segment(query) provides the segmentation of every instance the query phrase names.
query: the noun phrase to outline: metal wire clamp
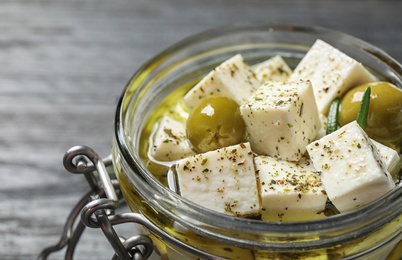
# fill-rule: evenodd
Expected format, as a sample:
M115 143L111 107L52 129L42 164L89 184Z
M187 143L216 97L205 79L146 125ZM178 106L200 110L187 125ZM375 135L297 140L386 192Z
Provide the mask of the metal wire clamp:
M127 239L119 236L113 226L118 224L129 223L134 223L147 224L146 220L141 214L131 213L116 214L115 210L118 208L122 199L117 180L110 178L107 168L112 165L111 155L103 159L91 148L84 146L75 146L66 152L63 159L64 166L69 172L77 174L84 174L89 185L90 189L79 201L72 210L69 215L65 224L63 232L58 243L48 247L43 250L38 257L39 260L45 260L51 254L61 250L66 247L65 258L68 260L73 259L74 251L79 240L86 227L95 228L100 228L108 240L115 252L112 260L122 259L127 260L137 260L149 258L153 250L153 244L151 239L145 235L136 235Z

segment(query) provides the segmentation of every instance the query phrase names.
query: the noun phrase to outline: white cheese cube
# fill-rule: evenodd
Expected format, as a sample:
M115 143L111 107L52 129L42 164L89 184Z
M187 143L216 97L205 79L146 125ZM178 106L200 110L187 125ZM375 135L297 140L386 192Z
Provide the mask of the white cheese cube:
M317 133L316 137L314 139L316 140L321 138L326 135L327 127L327 122L328 120L326 116L321 113L319 113L320 123L321 121L321 127Z
M317 40L300 62L290 77L290 80L294 81L299 79L306 80L310 80L312 83L317 104L320 112L326 115L330 105L334 98L341 96L352 87L358 85L371 81L375 81L375 77L360 63L348 56L344 53L321 40Z
M196 153L193 151L190 143L186 136L186 132L185 123L180 122L168 116L164 116L157 127L155 134L151 136L152 140L150 148L150 154L155 160L162 161L172 161L188 157Z
M289 162L277 159L267 156L256 156L254 160L256 169L259 175L262 204L262 219L268 221L298 221L309 220L324 216L323 212L325 208L327 197L320 179L313 165L310 160L303 157L299 162Z
M320 177L329 198L337 209L341 212L347 212L367 204L375 200L395 187L395 184L386 168L375 147L365 133L355 120L334 132L308 145L307 150L314 165L317 171L321 172Z
M388 171L394 179L395 180L400 176L398 176L400 169L401 171L401 160L400 156L397 151L372 139L371 140L372 142L376 148Z
M300 81L296 83L267 82L260 87L250 98L249 100L240 107L241 114L246 124L248 135L253 151L262 155L268 155L280 159L291 161L298 161L305 151L305 146L313 140L321 126L321 124L311 85L309 81Z
M261 63L255 65L253 68L257 78L259 79L261 83L263 83L267 81L285 81L288 79L292 72L291 68L288 66L281 56L277 55Z
M242 143L240 144L196 155L179 161L176 166L177 180L181 196L209 209L228 214L239 216L259 215L261 209L257 183L257 179L253 162L253 155L249 143Z
M183 98L184 102L190 110L197 106L203 98L212 95L221 95L226 96L236 101L239 105L245 101L261 84L251 68L244 62L243 57L239 54L238 54L224 62L217 67L206 76L187 93Z

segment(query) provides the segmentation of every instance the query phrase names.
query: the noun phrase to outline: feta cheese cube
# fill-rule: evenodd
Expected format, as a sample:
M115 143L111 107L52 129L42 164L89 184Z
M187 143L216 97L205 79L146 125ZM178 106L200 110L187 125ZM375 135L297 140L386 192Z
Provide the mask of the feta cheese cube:
M256 156L254 160L256 169L259 175L262 205L262 219L269 221L298 221L309 220L323 216L322 212L324 211L327 199L322 183L313 165L309 159L302 157L299 162L291 162L280 160L267 156Z
M324 115L321 113L319 113L319 117L321 122L321 127L318 131L316 137L313 139L315 140L319 139L326 135L327 128L327 124L328 118Z
M348 56L344 53L321 40L317 40L299 63L290 77L291 81L302 79L303 80L310 80L312 83L317 104L320 112L326 115L328 111L330 104L335 97L341 96L352 87L358 85L371 81L375 81L375 77L360 63Z
M248 135L253 151L262 155L268 155L280 159L291 161L298 161L305 151L305 146L313 140L321 126L321 124L311 85L309 81L300 81L295 83L267 82L260 87L240 108L241 114L246 124Z
M243 58L239 53L233 57L218 66L207 75L186 94L183 99L185 103L190 110L197 106L204 97L212 95L221 95L226 96L236 101L239 105L245 101L261 84L252 69L244 62Z
M243 143L236 145L227 147L197 155L178 161L176 167L177 179L180 195L185 198L207 208L223 213L239 216L246 216L259 214L261 210L259 195L257 184L257 179L253 162L253 154L249 143Z
M257 78L259 79L261 83L263 83L267 81L285 81L288 79L292 72L291 68L288 66L281 56L277 55L261 63L255 65L253 68Z
M152 141L151 139L150 154L155 160L162 161L172 161L188 157L196 153L193 151L190 143L186 136L186 132L185 123L180 122L168 116L164 116L157 127L156 132L150 137L154 139Z
M320 177L329 198L337 209L341 212L347 212L367 204L375 200L395 187L395 184L386 168L375 147L365 133L355 120L334 132L308 145L307 150L314 165L317 171L321 172Z
M401 160L400 156L397 151L372 139L371 140L377 150L379 155L383 161L388 171L394 179L395 180L397 180L399 172L401 168Z

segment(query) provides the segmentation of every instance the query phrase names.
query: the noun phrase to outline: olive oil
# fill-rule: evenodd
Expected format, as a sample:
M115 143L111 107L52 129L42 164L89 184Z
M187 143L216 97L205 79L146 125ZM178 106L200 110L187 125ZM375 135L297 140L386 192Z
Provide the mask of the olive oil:
M125 174L121 164L119 155L114 146L113 153L115 161L114 166L125 200L132 211L139 212L149 219L156 225L161 228L162 232L181 241L194 248L201 250L218 257L234 259L256 260L263 259L338 259L343 257L357 254L385 241L392 230L400 227L398 222L402 221L401 216L375 232L335 246L331 246L314 249L293 250L290 252L271 251L249 248L241 248L235 245L229 245L196 233L162 214L154 209L133 187ZM168 115L177 120L184 122L186 119L181 115L188 113L180 101L186 92L196 84L202 77L195 77L167 95L163 100L149 115L146 120L142 130L138 148L140 156L144 164L147 168L155 177L158 181L167 187L167 175L168 167L154 163L148 157L149 142L155 123L159 121L163 115ZM171 245L167 244L160 235L151 233L151 237L154 241L155 246L162 259L178 259L178 257L184 257L187 259L202 259ZM285 241L281 241L274 237L266 236L263 233L254 235L250 240L255 240L280 243L288 243L293 240L289 237ZM380 254L375 256L385 257L402 237L394 239ZM320 236L310 235L305 238L305 242L312 242L321 240ZM398 245L388 259L393 260L400 250L401 245ZM239 237L244 238L244 234L238 234L234 231L230 231L233 237ZM291 60L289 64L297 64L295 60Z

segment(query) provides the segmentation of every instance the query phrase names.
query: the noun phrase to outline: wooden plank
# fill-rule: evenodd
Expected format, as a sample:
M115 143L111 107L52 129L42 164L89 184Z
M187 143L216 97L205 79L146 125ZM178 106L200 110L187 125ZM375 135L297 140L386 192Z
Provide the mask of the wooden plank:
M219 1L175 0L164 1L150 0L84 0L39 0L35 1L23 0L10 1L0 0L0 7L0 153L0 162L2 166L0 177L0 198L2 209L0 213L0 259L34 259L42 248L58 241L66 216L71 208L87 188L83 177L70 174L63 169L61 161L65 151L73 145L81 144L91 146L103 156L109 155L110 151L115 106L123 88L135 70L148 59L171 44L194 33L217 26L246 21L272 21L322 26L352 34L384 49L398 60L402 61L400 46L402 40L400 12L402 5L401 1L297 1L223 0ZM110 259L113 252L98 230L90 230L83 238L77 250L77 259ZM57 254L52 259L62 259L63 255Z

